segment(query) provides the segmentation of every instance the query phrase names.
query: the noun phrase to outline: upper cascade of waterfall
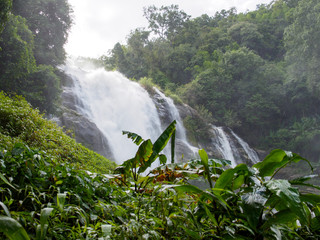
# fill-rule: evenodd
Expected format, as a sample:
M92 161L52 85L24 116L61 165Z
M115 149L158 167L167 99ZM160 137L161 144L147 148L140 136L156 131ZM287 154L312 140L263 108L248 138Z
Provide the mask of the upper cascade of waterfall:
M156 108L148 93L138 83L131 81L118 72L106 72L103 68L82 70L76 65L69 64L64 71L72 77L75 85L74 90L78 98L81 99L82 104L78 106L78 110L89 117L98 127L103 133L109 141L109 144L115 158L115 161L119 164L128 159L134 157L137 147L132 141L122 134L123 130L137 133L145 139L150 139L154 142L162 132L162 128Z

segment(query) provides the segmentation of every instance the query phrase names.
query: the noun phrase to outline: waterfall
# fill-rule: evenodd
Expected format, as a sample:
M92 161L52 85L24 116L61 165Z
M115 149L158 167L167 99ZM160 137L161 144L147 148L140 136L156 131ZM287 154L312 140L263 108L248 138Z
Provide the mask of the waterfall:
M231 143L226 134L222 128L223 127L218 127L212 126L212 130L215 134L216 138L215 139L215 144L217 149L224 159L231 161L231 166L233 167L237 165L234 154L234 150L231 146Z
M188 143L184 126L178 110L172 99L166 96L159 90L154 87L154 93L151 97L148 92L136 82L131 81L118 72L108 72L101 68L88 67L81 64L81 67L77 66L74 62L70 62L63 70L72 78L72 86L65 86L63 95L67 103L67 110L76 112L71 121L74 124L78 124L74 121L81 121L81 116L85 116L88 120L93 122L92 128L78 128L78 134L86 135L89 131L91 141L96 134L90 130L98 128L100 136L102 149L106 149L105 144L107 144L108 151L99 151L107 153L106 157L110 158L120 164L124 161L133 157L138 148L127 136L122 135L122 131L128 131L136 133L145 139L149 139L153 142L158 138L163 131L173 120L177 120L176 131L176 161L181 162L198 157L197 153L198 148ZM239 137L230 129L212 126L211 133L213 136L210 146L206 144L206 150L209 149L213 154L218 153L218 156L231 161L233 166L241 162L252 163L259 161L257 154ZM168 147L164 149L164 153L168 158L170 155L170 149ZM154 163L153 167L157 166L158 163ZM96 144L92 142L91 146Z
M185 150L189 151L190 149L190 153L189 156L196 157L199 149L193 146L188 142L186 134L186 131L183 125L183 122L180 116L179 112L172 99L166 96L161 91L156 88L154 88L155 91L159 96L165 107L165 108L158 107L158 111L160 115L162 115L160 114L166 115L167 121L168 119L170 123L171 122L175 119L177 123L176 126L176 139L181 142L185 145Z
M249 147L248 143L247 143L244 141L237 135L231 130L230 130L232 135L235 137L244 150L250 160L254 163L256 163L260 161L260 160L257 153L251 148Z
M146 91L137 83L129 80L117 72L108 72L103 69L92 69L84 71L74 66L68 66L65 71L72 76L75 83L74 90L78 98L82 100L82 104L77 105L78 110L83 114L87 115L97 126L109 141L109 144L114 156L116 162L120 164L124 161L134 156L138 148L132 141L122 134L123 130L137 133L145 139L150 139L154 142L162 132L162 128L157 111L151 99Z
M244 141L229 128L217 127L211 124L211 130L213 134L212 143L215 147L216 150L221 157L227 160L231 161L231 166L234 167L240 163L246 163L251 165L260 161L258 156L256 152Z

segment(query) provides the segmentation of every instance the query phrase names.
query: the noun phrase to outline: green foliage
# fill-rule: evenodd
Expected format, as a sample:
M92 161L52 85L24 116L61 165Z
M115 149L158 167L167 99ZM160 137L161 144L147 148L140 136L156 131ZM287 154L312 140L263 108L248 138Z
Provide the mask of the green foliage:
M320 21L319 15L320 9L320 2L313 0L304 0L300 1L294 13L294 23L288 27L285 32L285 42L287 51L286 55L286 59L289 66L288 68L289 78L288 80L293 82L293 84L297 84L302 81L307 87L309 94L316 96L319 96L320 87L319 84L319 58L317 52L319 52L319 48L316 43L320 36L320 29L314 26Z
M12 0L4 0L0 2L0 33L0 35L3 30L5 25L10 11L12 6ZM0 49L1 51L1 47Z
M33 36L31 32L28 28L26 24L26 20L19 16L10 15L5 29L2 33L0 40L0 45L2 49L0 53L0 75L1 89L7 91L7 92L12 91L20 92L28 83L27 78L29 73L33 72L36 66L35 61L33 54Z
M172 149L171 160L174 164L174 144L175 134L176 126L175 128L176 121L173 121L165 130L153 144L150 139L144 140L138 135L134 133L123 131L123 135L124 134L128 135L128 138L131 138L135 144L139 146L139 148L134 158L128 160L124 162L121 166L116 169L116 171L122 174L124 178L120 180L127 186L131 185L127 181L128 177L132 177L134 181L134 188L136 192L142 191L146 186L153 178L139 178L139 174L144 173L147 169L151 167L154 162L159 158L160 164L166 164L167 160L167 156L160 154L170 139L172 143L171 147Z
M183 26L185 22L190 18L185 12L179 9L178 5L164 6L158 9L155 5L144 8L144 15L149 23L149 28L162 39L173 39L175 36Z
M63 46L67 40L68 35L68 31L71 26L71 19L70 15L71 11L69 4L66 0L15 0L13 3L13 8L12 10L13 14L19 15L27 19L27 23L29 28L35 36L35 44L36 48L34 50L36 60L38 64L43 64L55 66L62 64L65 58L65 51Z
M139 81L140 84L150 93L154 92L153 87L156 85L152 82L154 81L150 78L144 77L145 78L141 78Z
M232 162L222 159L209 159L204 150L199 150L200 159L178 164L174 163L166 164L166 156L160 154L170 138L174 138L175 121L159 137L153 145L150 140L143 140L137 133L123 132L139 146L135 157L126 161L116 170L116 175L86 171L92 163L82 163L81 168L74 162L64 162L48 149L30 147L22 143L17 143L0 151L0 215L0 237L12 239L106 239L233 239L317 239L320 235L320 196L310 192L300 191L295 186L305 186L320 190L320 186L311 185L308 181L312 178L319 178L318 174L289 180L273 178L281 168L304 159L296 154L277 149L273 151L261 162L250 167L242 163L233 168L227 166ZM10 123L0 125L7 127L1 130L20 136L30 127L26 124L15 124L14 117ZM17 102L1 95L14 108L20 107L21 112L28 107L24 100ZM146 175L145 171L159 157L161 165ZM189 183L195 179L200 182L204 180L210 184L205 187L200 188ZM34 119L33 124L40 124L40 120ZM27 109L31 117L35 113ZM48 122L44 127L50 130ZM6 108L3 103L0 109ZM22 115L17 112L22 121Z
M16 240L28 240L30 239L27 234L23 227L21 226L19 222L14 219L10 218L11 217L0 216L0 223L1 229L0 227L0 232L4 232L4 233L9 239Z
M293 122L287 129L282 128L270 134L266 140L266 145L271 146L275 144L282 148L286 147L289 149L296 149L298 153L305 156L309 159L313 159L313 162L317 162L319 158L319 148L320 140L319 142L320 132L320 127L319 116L315 116L317 117L303 118L298 121Z
M54 156L57 161L68 162L73 162L80 165L86 163L88 163L90 169L97 171L105 172L112 168L116 165L110 162L101 156L87 149L65 134L63 132L61 128L57 126L54 122L46 120L39 113L39 111L32 109L30 105L21 97L9 98L4 93L0 93L0 146L7 148L11 148L16 143L23 142L32 147L40 149Z
M1 18L0 37L0 76L1 90L13 94L23 95L33 106L38 108L42 111L51 114L55 112L59 98L61 88L60 83L65 76L57 69L57 65L62 64L65 58L65 52L63 46L66 41L71 22L70 17L70 9L67 1L53 0L42 0L12 1L12 13L8 14L11 5L11 1L1 1L1 9L0 18ZM5 28L3 29L4 23L8 20Z

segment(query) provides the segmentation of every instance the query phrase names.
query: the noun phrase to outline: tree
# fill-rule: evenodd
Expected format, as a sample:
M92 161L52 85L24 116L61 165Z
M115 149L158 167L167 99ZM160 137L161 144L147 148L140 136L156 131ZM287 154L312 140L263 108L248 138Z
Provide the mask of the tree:
M288 65L288 82L290 82L294 85L299 85L299 82L303 82L312 96L319 98L320 94L320 47L319 43L320 35L320 2L316 0L301 0L298 5L294 13L294 21L290 26L286 28L284 39L287 51L285 59Z
M235 106L232 103L232 98L234 94L235 89L230 74L226 73L216 62L212 67L205 70L198 75L197 78L180 89L184 101L194 107L199 106L203 106L211 112L214 117L220 124L223 123L224 114L226 113L228 109L229 109ZM235 123L238 120L234 119Z
M232 38L235 41L241 46L246 47L257 52L259 52L259 51L262 46L262 40L263 36L262 35L258 30L258 26L255 24L247 22L237 22L232 26L228 29L228 33Z
M22 88L22 93L31 104L36 107L41 111L45 111L48 113L54 113L56 109L56 105L58 102L59 96L61 92L60 80L59 76L55 72L56 70L51 66L43 65L39 65L35 70L35 71L29 74L27 84L23 90Z
M189 44L180 44L179 46L172 48L171 48L166 60L163 70L171 81L172 82L180 85L183 84L190 82L192 76L191 73L191 68L190 61L195 53L195 49Z
M34 35L35 46L34 53L38 64L47 64L55 66L62 64L65 58L65 51L63 47L67 39L69 30L72 22L70 17L71 9L67 0L13 0L13 13L21 16L27 19L28 26Z
M3 49L0 53L0 80L1 90L8 92L13 92L21 94L22 89L26 86L26 83L28 74L34 71L36 67L35 60L33 54L33 37L32 33L28 28L26 24L26 20L20 16L10 15L6 27L1 36L0 43L0 47Z
M127 62L126 70L123 70L128 73L126 75L130 78L140 79L142 77L146 77L148 72L147 67L146 55L147 53L146 49L148 45L149 41L149 36L150 32L139 29L133 30L127 39L127 44L125 56L128 63Z
M1 34L7 21L8 15L11 9L12 4L12 0L1 0L0 3L0 34Z
M38 108L42 111L46 111L48 113L53 113L55 109L55 104L58 100L60 92L60 77L54 72L58 71L51 66L45 65L37 66L33 53L34 43L33 35L26 24L26 20L20 16L15 16L11 14L9 17L8 22L1 36L0 47L4 50L0 52L0 89L8 93L23 95L33 106Z
M164 6L158 8L153 5L146 8L144 8L144 15L147 19L149 23L149 29L157 35L162 39L165 40L165 39L172 40L183 26L186 21L191 17L185 13L185 12L179 9L178 5Z

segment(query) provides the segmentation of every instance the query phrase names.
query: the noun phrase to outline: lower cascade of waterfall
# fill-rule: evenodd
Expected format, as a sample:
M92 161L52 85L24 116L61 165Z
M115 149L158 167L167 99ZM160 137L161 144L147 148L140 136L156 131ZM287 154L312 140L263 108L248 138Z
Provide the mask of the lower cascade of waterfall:
M122 135L122 131L128 131L136 133L146 139L150 139L153 143L173 119L177 121L176 130L176 149L181 151L176 155L176 159L183 161L183 156L187 161L191 158L198 158L197 152L198 148L188 143L186 131L179 113L172 99L168 98L159 89L154 89L155 94L152 98L145 89L136 82L131 81L118 72L108 72L101 68L91 68L79 67L73 63L69 63L64 70L72 79L72 83L65 87L63 96L70 99L70 94L75 98L70 107L70 100L68 108L76 111L79 115L84 116L92 121L102 134L113 157L105 156L119 164L128 159L132 158L135 154L138 148L126 135ZM230 130L228 134L220 127L216 127L212 126L212 131L216 137L212 141L221 157L231 161L233 166L237 164L237 160L242 153L239 153L239 145L248 158L254 163L259 161L256 153L243 140ZM170 149L165 148L164 151L168 158L170 155ZM76 117L78 122L80 118Z
M234 167L240 163L244 163L253 164L259 162L260 160L257 153L243 140L230 129L225 130L221 127L217 127L211 124L211 131L215 137L212 139L212 143L214 144L217 151L221 156L224 159L231 161L231 166Z

